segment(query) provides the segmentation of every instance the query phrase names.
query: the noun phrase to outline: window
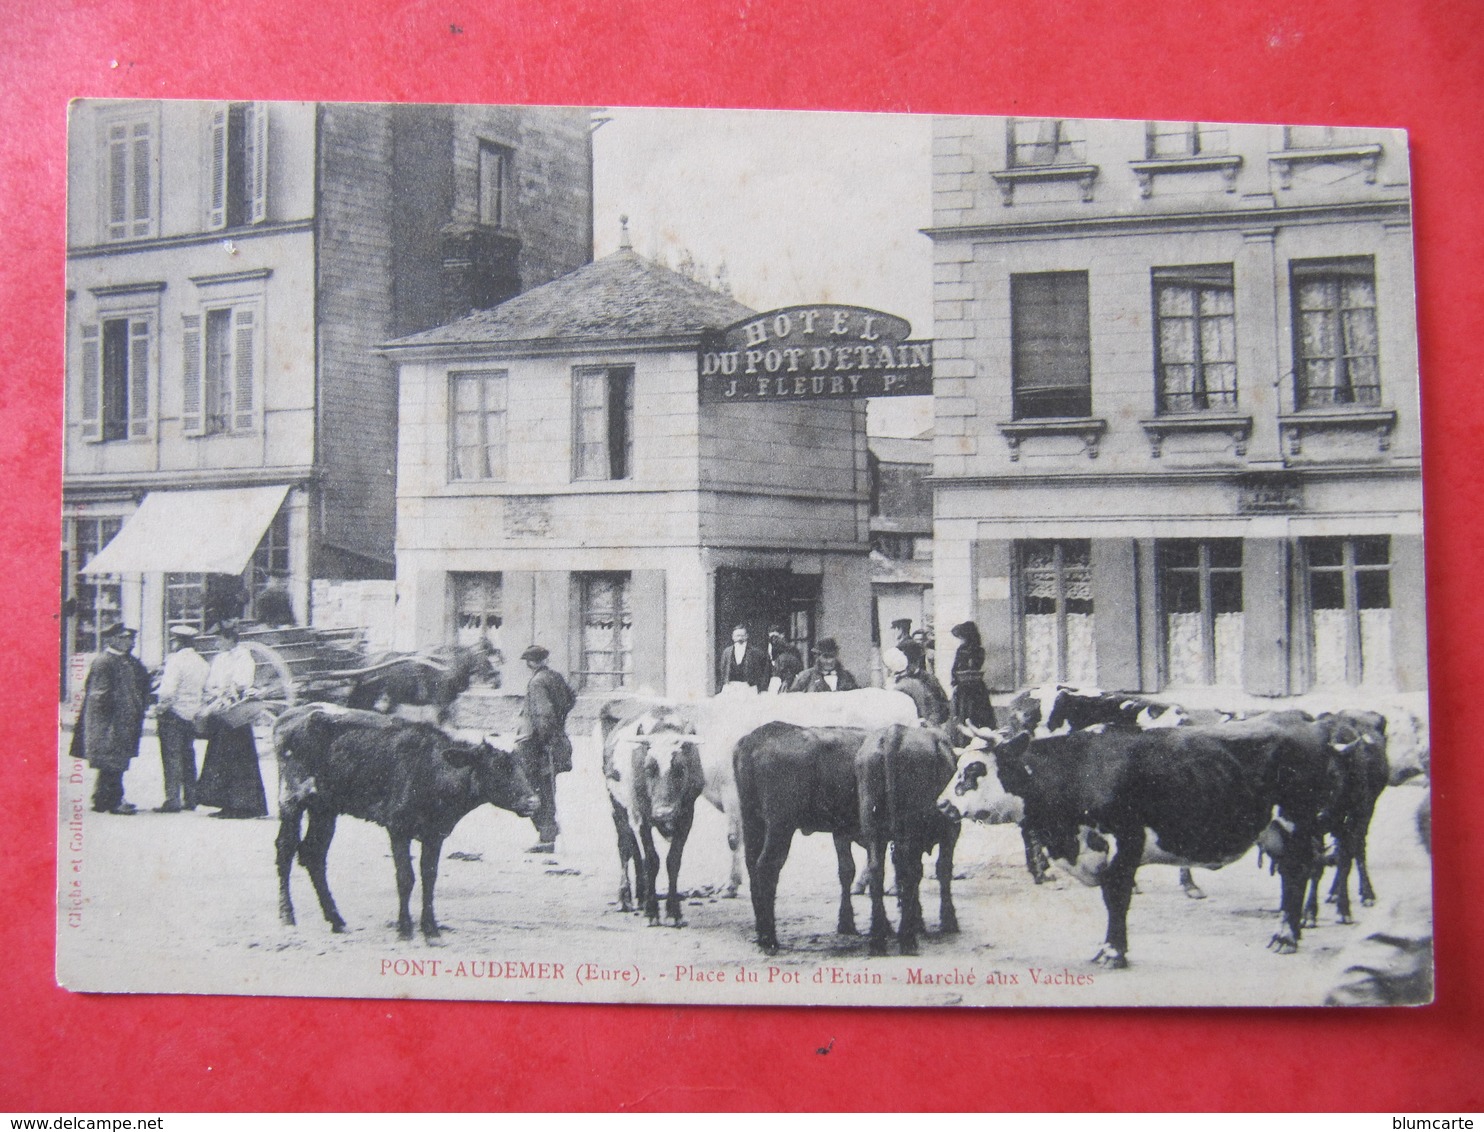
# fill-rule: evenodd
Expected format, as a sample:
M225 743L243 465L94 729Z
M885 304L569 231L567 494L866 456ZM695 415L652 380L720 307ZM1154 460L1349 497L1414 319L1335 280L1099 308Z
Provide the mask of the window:
M104 226L107 241L148 238L156 235L156 127L152 118L111 121L105 125L103 182Z
M1008 164L1012 168L1052 165L1075 165L1085 163L1085 139L1081 120L1031 119L1010 119Z
M1033 540L1019 544L1022 627L1022 683L1035 684L1058 681L1087 685L1096 684L1090 540Z
M1156 268L1153 272L1154 302L1156 315L1157 387L1159 411L1172 413L1202 411L1214 408L1235 408L1237 401L1233 270L1230 265L1184 268Z
M512 222L511 196L513 153L509 148L481 140L479 144L479 222L497 228L508 228Z
M213 111L209 126L210 173L207 227L212 230L264 222L267 216L267 109L263 103L233 103Z
M1388 535L1351 538L1311 538L1305 540L1311 620L1310 624L1314 685L1326 687L1369 685L1388 688L1394 686L1395 674L1392 650L1389 545Z
M150 372L153 355L152 320L146 315L104 318L100 323L84 324L81 329L83 356L82 372L83 394L82 433L84 439L107 441L148 436L150 427Z
M1287 149L1330 148L1363 145L1376 141L1374 134L1363 129L1348 127L1324 126L1287 126L1284 131L1284 144Z
M117 577L104 577L85 575L80 572L102 548L117 535L122 525L121 517L77 517L71 520L73 553L72 644L74 653L95 653L102 649L101 631L122 617L122 586Z
M575 479L626 480L631 475L633 407L633 367L600 367L575 370L574 475Z
M1294 309L1296 409L1349 404L1379 404L1380 393L1374 260L1369 256L1322 261L1295 262L1290 266Z
M1190 157L1225 153L1228 145L1227 130L1223 127L1193 122L1161 122L1151 121L1146 124L1146 157L1151 160Z
M250 592L256 597L271 579L287 580L290 575L289 512L282 507L270 523L253 555L250 566Z
M166 626L182 623L189 624L202 631L210 627L205 622L206 596L206 575L198 573L166 573L165 578L165 605L164 610Z
M183 316L183 350L184 360L182 430L188 435L252 431L256 421L260 321L254 304L209 308L201 315Z
M507 472L507 416L508 374L502 370L450 374L451 415L450 480L473 480L504 479Z
M1050 417L1089 417L1091 412L1091 377L1088 274L1084 271L1011 276L1013 359L1013 410L1015 419Z
M461 646L472 646L484 640L503 654L500 632L503 623L502 604L502 575L498 573L480 573L471 572L450 574L456 641Z
M578 690L610 690L626 687L632 678L632 617L630 601L630 575L626 573L593 573L576 575L580 608L581 642L580 669L577 673Z
M913 536L895 533L879 532L871 535L871 548L886 558L901 561L912 561L915 555L916 541Z
M1172 685L1222 685L1236 687L1243 686L1243 612L1242 543L1240 539L1168 540L1157 543L1161 604L1164 618L1167 682Z

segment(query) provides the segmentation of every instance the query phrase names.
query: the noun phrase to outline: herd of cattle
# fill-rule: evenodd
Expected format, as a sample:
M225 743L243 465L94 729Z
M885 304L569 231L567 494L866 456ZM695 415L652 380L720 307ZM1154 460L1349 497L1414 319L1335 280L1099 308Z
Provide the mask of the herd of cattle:
M1037 884L1048 859L1104 895L1108 934L1093 961L1116 968L1128 965L1127 913L1141 863L1179 864L1189 894L1200 896L1186 869L1221 868L1258 846L1281 878L1282 923L1268 945L1281 953L1295 951L1303 927L1316 921L1321 874L1329 863L1337 870L1330 894L1341 922L1350 922L1349 872L1356 867L1362 903L1376 899L1366 868L1366 834L1379 793L1423 770L1417 720L1403 712L1390 720L1374 711L1342 711L1314 716L1295 710L1232 715L1057 685L1024 692L1012 700L1002 730L949 732L920 724L911 700L900 692L877 689L809 696L720 696L695 705L632 697L605 704L597 725L620 857L620 905L661 923L657 833L668 842L664 919L682 926L680 867L697 806L703 797L724 814L733 861L727 894L737 894L745 864L759 947L771 954L779 947L774 918L778 881L795 833L828 832L835 841L840 889L837 931L856 934L851 894L857 872L851 844L864 845L871 904L870 954L886 954L891 933L885 905L885 861L890 847L899 903L897 938L901 954L916 954L923 921L919 893L924 856L936 847L940 933L958 932L952 896L953 855L962 820L1019 824ZM280 770L280 828L276 844L282 921L294 923L288 882L295 857L306 867L331 930L345 930L326 882L325 861L338 814L379 823L390 835L399 897L398 935L411 939L412 839L421 842L422 931L429 940L439 935L432 899L443 842L462 818L483 802L529 817L536 804L521 740L487 736L465 742L433 726L324 703L285 711L274 727Z

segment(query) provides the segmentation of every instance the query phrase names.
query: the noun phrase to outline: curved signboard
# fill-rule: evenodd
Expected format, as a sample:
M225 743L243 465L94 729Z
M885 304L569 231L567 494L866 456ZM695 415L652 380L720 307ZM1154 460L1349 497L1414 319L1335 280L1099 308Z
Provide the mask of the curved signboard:
M910 340L911 324L899 316L857 306L815 304L790 307L757 314L703 338L698 355L700 400L704 403L747 402L922 395L932 394L932 342Z

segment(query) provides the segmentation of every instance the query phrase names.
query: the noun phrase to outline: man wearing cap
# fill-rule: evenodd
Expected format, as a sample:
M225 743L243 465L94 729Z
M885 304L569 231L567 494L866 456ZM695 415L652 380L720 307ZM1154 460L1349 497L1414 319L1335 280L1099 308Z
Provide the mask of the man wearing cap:
M527 773L538 798L538 806L532 817L539 839L527 852L546 853L554 851L559 828L556 818L555 775L572 769L572 746L565 730L567 717L575 703L575 695L565 679L546 665L550 650L533 644L520 655L531 671L518 727L518 749L524 752Z
M775 626L770 629L767 653L771 669L771 677L768 687L769 692L786 692L790 690L794 681L803 668L803 663L797 648L787 642L781 627Z
M159 812L175 812L195 808L196 772L195 743L195 718L201 707L209 666L195 649L198 632L192 625L174 624L169 627L171 651L162 670L158 689L156 718L164 780L164 803L155 809Z
M104 633L104 648L91 665L86 679L82 709L72 741L71 756L86 759L97 773L92 799L92 810L103 813L132 814L137 808L124 800L123 775L138 752L145 712L149 702L149 673L132 653L136 631L120 623Z
M856 678L839 664L839 646L834 638L828 637L821 639L815 651L816 660L814 666L799 673L788 690L792 692L824 692L856 690L859 686Z

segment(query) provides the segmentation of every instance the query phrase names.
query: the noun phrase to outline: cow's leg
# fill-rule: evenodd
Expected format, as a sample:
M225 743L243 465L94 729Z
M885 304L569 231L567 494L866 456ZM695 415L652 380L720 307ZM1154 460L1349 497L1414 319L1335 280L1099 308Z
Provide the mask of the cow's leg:
M330 924L333 932L340 933L345 930L345 922L339 913L329 889L327 878L327 854L336 828L337 816L331 811L311 810L307 830L298 850L300 861L309 873L325 918Z
M1353 829L1347 826L1341 832L1338 838L1335 861L1335 879L1332 886L1337 912L1337 922L1341 924L1354 924L1349 893L1349 883L1352 864L1355 858Z
M901 910L898 932L900 952L904 955L918 955L918 934L924 930L920 898L920 887L923 870L922 864L923 848L915 837L901 837L893 843L893 861Z
M620 866L620 877L619 900L622 912L633 911L633 892L630 885L630 864L632 863L635 883L641 886L640 896L642 900L642 884L641 877L642 859L638 844L629 822L627 812L616 800L610 799L612 806L612 815L617 838Z
M837 860L837 872L841 893L836 932L841 935L856 935L856 930L851 899L856 871L851 839L847 834L835 833L833 837ZM869 878L869 863L865 875Z
M1354 835L1351 846L1358 874L1359 896L1363 906L1370 907L1376 903L1376 894L1371 884L1366 859L1366 846L1369 826L1372 819L1376 800L1373 798L1369 806L1365 807L1357 816L1354 829Z
M1206 898L1206 894L1194 881L1192 870L1187 867L1182 867L1179 871L1179 882L1187 898L1195 900L1201 900Z
M737 793L734 789L727 800L727 806L724 811L727 822L727 836L729 848L731 852L731 870L724 894L725 898L736 898L740 889L743 877L744 852L744 831L740 800Z
M422 839L419 865L422 890L422 906L420 927L425 939L430 942L437 940L441 933L434 913L434 894L444 838L427 837Z
M1037 836L1026 826L1022 823L1021 830L1027 868L1036 885L1042 884L1049 872L1044 851Z
M671 841L666 860L669 889L666 901L666 914L675 927L682 927L685 923L681 909L681 898L678 880L684 848L689 836L693 818L693 809L678 815L672 832Z
M660 857L654 844L652 826L646 821L641 821L640 832L640 840L643 853L644 883L643 906L650 926L658 926L660 921L657 893L657 883L660 865Z
M302 814L299 808L286 804L281 807L280 827L275 840L276 864L279 880L279 911L281 923L292 927L296 922L290 894L290 879L293 863L299 848Z
M956 842L960 833L959 823L949 823L940 838L936 865L936 872L940 893L940 934L958 934L959 928L952 896L952 883Z
M1269 942L1268 948L1282 954L1296 953L1302 930L1303 908L1306 886L1312 872L1318 867L1316 848L1317 835L1299 825L1285 838L1283 851L1276 863L1281 880L1282 925Z
M789 852L794 831L792 827L784 828L780 826L760 831L761 847L749 872L749 881L754 909L758 944L766 953L773 954L778 950L775 916L775 904L778 879ZM753 840L749 826L748 852L752 853Z
M1144 832L1140 831L1118 839L1116 852L1106 871L1102 884L1103 895L1108 921L1105 942L1092 961L1114 969L1122 969L1128 966L1127 916L1135 888L1135 880L1144 845Z
M399 913L397 921L398 938L409 940L413 937L413 928L410 912L410 899L415 879L411 860L410 837L389 832L395 871L399 904Z
M885 891L884 870L888 841L884 831L871 830L864 833L864 840L867 853L867 872L871 904L871 915L868 950L871 955L887 955L887 943L891 930L884 904ZM900 892L900 877L898 877L898 889Z

